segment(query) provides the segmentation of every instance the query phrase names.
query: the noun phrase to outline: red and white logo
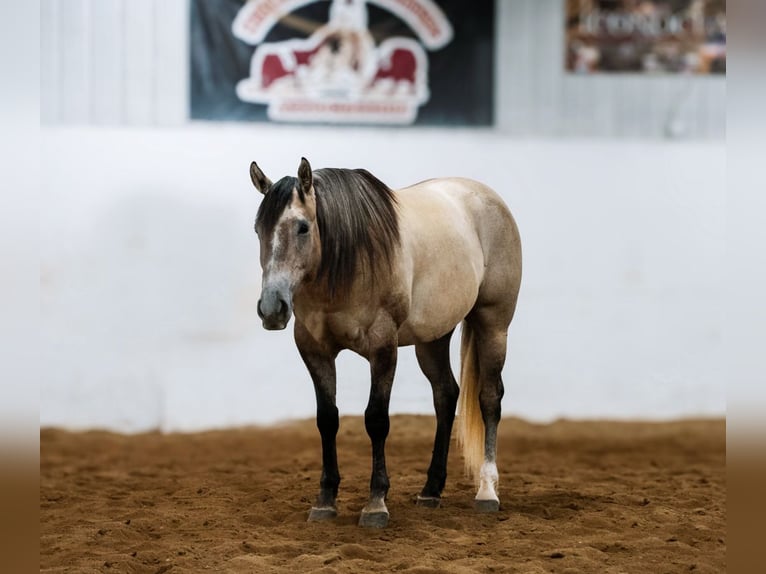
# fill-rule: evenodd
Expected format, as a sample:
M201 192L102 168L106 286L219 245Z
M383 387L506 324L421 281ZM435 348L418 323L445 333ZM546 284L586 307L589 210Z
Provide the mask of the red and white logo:
M301 7L318 0L250 0L240 10L233 23L233 33L239 39L257 46L251 61L250 76L237 84L237 95L243 101L268 105L267 112L270 120L410 124L416 119L418 108L429 99L427 48L433 50L444 46L452 40L452 27L441 9L431 0L367 0L389 11L407 23L415 32L419 40L403 37L390 37L377 44L369 30L366 0L333 0L329 11L329 21L316 29L309 37L273 43L262 43L270 29L284 16Z

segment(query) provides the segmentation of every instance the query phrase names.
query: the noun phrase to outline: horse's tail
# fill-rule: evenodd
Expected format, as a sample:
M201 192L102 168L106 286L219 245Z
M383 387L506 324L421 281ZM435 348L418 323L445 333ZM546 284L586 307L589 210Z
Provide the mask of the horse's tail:
M479 471L484 459L484 425L479 402L480 384L475 332L467 321L463 321L461 343L460 388L458 414L458 443L461 447L463 454L466 473L477 479Z

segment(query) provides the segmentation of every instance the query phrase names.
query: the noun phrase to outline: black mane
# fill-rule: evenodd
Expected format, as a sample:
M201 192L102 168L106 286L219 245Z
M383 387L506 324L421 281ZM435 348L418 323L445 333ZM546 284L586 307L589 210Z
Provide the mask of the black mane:
M312 172L317 205L317 220L321 242L321 259L317 279L326 282L332 296L347 293L356 278L361 263L372 275L371 280L381 270L389 270L394 247L399 244L399 229L395 197L391 189L365 169L353 169L323 168ZM273 229L291 199L293 190L299 187L295 177L284 177L272 186L264 198L258 211L256 222L267 232ZM299 189L300 200L305 201L303 194Z

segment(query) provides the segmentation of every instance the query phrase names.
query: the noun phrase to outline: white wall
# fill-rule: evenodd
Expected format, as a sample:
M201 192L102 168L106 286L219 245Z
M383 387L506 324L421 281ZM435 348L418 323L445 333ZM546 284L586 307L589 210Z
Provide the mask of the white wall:
M517 317L512 325L506 379L505 412L543 421L556 417L651 418L724 413L725 405L720 356L722 283L724 146L726 87L724 78L573 77L563 73L562 0L518 0L497 2L496 128L492 130L386 130L188 123L188 0L43 0L41 10L41 159L44 200L41 205L41 424L85 428L185 430L277 420L313 414L313 391L288 332L264 333L255 313L260 281L252 222L259 198L249 185L246 166L256 157L274 178L293 171L304 154L317 166L365 166L393 187L444 174L479 178L497 188L515 212L524 240L525 273ZM409 349L402 353L391 407L398 412L431 412L430 391ZM368 390L366 363L345 353L339 368L339 403L343 413L362 413ZM713 143L635 141L662 136L676 106L691 138L714 138ZM514 140L511 135L581 135L625 137L623 141L571 139L563 142Z
M256 158L272 178L294 172L301 154L316 166L366 167L394 187L435 176L460 175L478 178L498 189L515 213L523 237L525 272L517 316L511 327L504 412L542 421L557 417L657 418L725 413L721 349L721 319L725 156L723 143L667 143L572 140L567 142L519 141L484 131L326 129L300 127L195 125L173 129L51 128L42 129L40 241L41 281L41 424L82 428L187 430L311 416L314 408L311 384L288 332L263 332L255 310L260 284L256 240L251 229L259 198L249 185L248 163ZM392 399L393 412L431 412L430 390L409 349L402 352ZM368 387L366 362L346 352L339 365L339 405L343 414L363 412Z

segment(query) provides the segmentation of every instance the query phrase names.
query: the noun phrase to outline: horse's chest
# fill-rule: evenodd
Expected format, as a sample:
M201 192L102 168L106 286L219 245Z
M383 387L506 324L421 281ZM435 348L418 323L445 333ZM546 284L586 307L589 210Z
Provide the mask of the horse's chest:
M349 349L363 356L367 356L371 347L369 328L355 318L346 315L342 313L330 314L315 312L300 318L306 329L316 341L326 348Z
M365 329L355 321L344 320L343 318L333 318L327 321L329 334L339 347L346 348L365 356L368 354L370 347L369 338Z

